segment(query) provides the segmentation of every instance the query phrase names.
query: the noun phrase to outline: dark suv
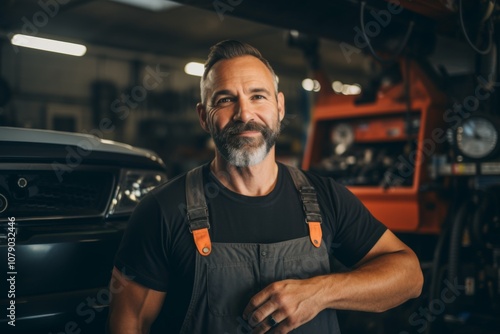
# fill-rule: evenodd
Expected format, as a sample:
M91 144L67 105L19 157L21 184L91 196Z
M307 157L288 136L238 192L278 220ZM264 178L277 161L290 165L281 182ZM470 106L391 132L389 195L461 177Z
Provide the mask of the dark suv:
M113 259L129 216L140 199L153 188L166 180L165 165L155 153L89 135L40 130L0 127L0 261L4 274L0 282L0 333L26 332L35 333L102 333L109 297L108 285L113 264Z

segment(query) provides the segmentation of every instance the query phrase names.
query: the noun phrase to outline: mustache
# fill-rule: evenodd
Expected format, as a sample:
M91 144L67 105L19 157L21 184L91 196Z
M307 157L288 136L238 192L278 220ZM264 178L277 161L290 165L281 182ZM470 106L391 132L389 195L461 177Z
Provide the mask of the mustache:
M244 122L232 122L228 124L221 130L221 135L225 136L226 137L237 135L243 132L248 131L258 131L262 133L263 134L265 134L271 130L267 127L263 125L258 124L254 122L242 123Z

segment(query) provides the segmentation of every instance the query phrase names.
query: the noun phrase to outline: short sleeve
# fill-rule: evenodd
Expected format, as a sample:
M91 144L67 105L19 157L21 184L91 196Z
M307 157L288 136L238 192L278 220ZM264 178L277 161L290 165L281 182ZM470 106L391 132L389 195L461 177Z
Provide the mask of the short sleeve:
M335 257L345 265L351 267L361 260L371 249L376 243L387 229L385 225L378 221L369 211L356 196L343 186L333 181L330 181L334 191L334 198L336 210L336 219L332 247L333 252Z
M169 276L168 261L165 250L166 230L166 226L163 221L162 216L161 209L153 193L150 193L139 203L131 216L124 234L118 251L115 258L115 267L128 277L145 287L160 291L166 291Z

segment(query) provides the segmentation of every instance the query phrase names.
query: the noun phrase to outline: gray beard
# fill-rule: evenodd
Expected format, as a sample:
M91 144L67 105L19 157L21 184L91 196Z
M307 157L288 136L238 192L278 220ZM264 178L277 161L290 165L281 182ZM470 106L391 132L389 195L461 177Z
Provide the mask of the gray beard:
M228 150L226 160L233 165L237 167L247 167L255 165L263 161L268 154L272 146L270 148L264 141L260 146L249 148L251 149L229 147Z
M272 148L275 144L280 131L279 122L277 129L273 130L267 127L252 123L245 124L240 122L236 123L232 122L219 132L211 130L212 137L218 150L225 159L231 164L237 167L247 167L255 165L263 161L267 156ZM238 137L237 134L248 130L256 130L261 132L262 137L258 138L254 138Z

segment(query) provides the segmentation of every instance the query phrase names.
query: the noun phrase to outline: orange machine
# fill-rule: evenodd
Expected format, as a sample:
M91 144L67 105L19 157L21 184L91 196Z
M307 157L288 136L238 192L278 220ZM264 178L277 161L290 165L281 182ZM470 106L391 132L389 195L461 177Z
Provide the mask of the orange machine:
M374 216L395 232L438 233L446 214L447 204L430 185L431 180L429 174L430 157L441 150L442 144L446 139L446 130L442 116L446 105L446 98L418 65L413 61L407 60L400 63L402 81L389 87L379 89L374 102L360 104L356 102L357 96L342 96L332 91L320 94L312 116L312 126L307 145L302 167L332 176L343 183L361 200Z

